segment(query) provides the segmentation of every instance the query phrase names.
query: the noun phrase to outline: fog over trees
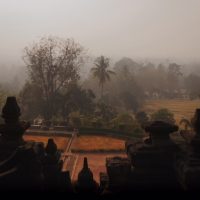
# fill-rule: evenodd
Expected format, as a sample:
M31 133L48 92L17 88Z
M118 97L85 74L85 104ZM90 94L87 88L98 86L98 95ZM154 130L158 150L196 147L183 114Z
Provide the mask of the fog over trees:
M42 1L36 0L25 1L20 0L11 2L5 1L0 3L1 40L0 53L0 102L3 102L5 96L14 95L19 99L23 112L23 117L32 120L40 116L48 120L58 119L68 121L71 115L75 119L83 117L86 123L92 121L96 124L105 124L120 119L119 115L126 116L126 114L136 117L138 112L144 112L140 110L145 102L151 99L199 99L200 91L197 86L200 82L199 37L200 32L199 25L199 1L193 0L189 1L181 1L141 0L128 0L124 1L112 0L104 0L66 1L60 0L56 1L46 0Z
M109 129L126 132L126 134L142 135L144 126L151 120L156 120L158 119L172 123L176 123L173 114L167 109L162 109L150 115L146 113L143 107L146 101L150 100L171 99L188 99L190 100L199 99L200 95L199 87L196 86L200 84L200 74L198 70L198 64L188 66L180 62L161 60L156 62L152 60L138 60L128 57L123 57L117 60L103 54L96 57L91 56L84 47L72 38L63 38L55 36L45 36L32 43L26 45L22 54L23 64L15 71L8 68L1 74L2 78L0 82L0 107L2 107L7 96L14 95L17 97L22 111L22 119L32 121L39 119L43 120L43 123L62 125L69 125L73 127L88 127ZM191 67L189 71L187 67Z
M68 196L84 195L88 193L92 196L103 196L133 192L144 189L171 189L187 191L200 188L200 111L200 0L0 0L0 109L1 113L0 122L0 189L22 189L30 191L55 191L66 192Z
M152 99L162 99L185 98L194 99L199 98L200 92L197 86L200 82L200 76L198 72L197 64L193 66L190 64L190 70L187 69L187 65L180 64L175 62L167 62L137 61L128 57L123 57L116 61L109 57L102 55L95 58L89 55L85 48L72 39L67 39L51 36L43 38L24 48L22 56L24 63L21 67L15 68L17 70L12 70L12 68L0 68L5 73L1 73L1 96L11 94L19 96L25 109L32 117L41 114L47 118L52 118L55 114L65 117L73 110L88 110L93 101L97 103L101 100L104 104L111 105L119 110L123 110L137 112L145 100ZM82 96L83 102L77 102L78 95ZM87 109L83 108L83 104L87 105Z

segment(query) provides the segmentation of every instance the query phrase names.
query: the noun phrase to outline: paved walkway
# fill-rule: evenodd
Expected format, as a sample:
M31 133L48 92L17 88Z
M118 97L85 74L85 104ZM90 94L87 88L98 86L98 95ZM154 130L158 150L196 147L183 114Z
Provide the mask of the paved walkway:
M71 148L74 141L75 139L76 141L77 133L75 132L74 131L68 143L68 145L65 151L62 155L63 163L64 161L63 165L63 169L61 170L65 171L69 171L71 176L72 177L73 177L75 169L76 164L78 159L78 155L73 153L71 153Z

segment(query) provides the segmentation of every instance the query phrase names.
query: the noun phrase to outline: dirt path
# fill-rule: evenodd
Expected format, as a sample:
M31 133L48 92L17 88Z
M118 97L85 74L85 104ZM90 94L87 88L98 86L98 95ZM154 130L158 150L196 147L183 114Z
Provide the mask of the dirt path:
M77 138L75 137L77 137L76 133L73 133L72 136L69 141L66 149L64 153L63 154L63 160L64 162L62 171L69 171L70 173L71 180L77 180L78 176L78 174L82 168L83 166L83 161L84 157L87 157L89 166L91 169L94 175L94 179L98 182L100 181L99 178L99 173L102 172L106 172L106 158L109 157L122 156L126 156L125 152L109 152L101 153L103 152L89 153L72 153L71 150L72 147Z

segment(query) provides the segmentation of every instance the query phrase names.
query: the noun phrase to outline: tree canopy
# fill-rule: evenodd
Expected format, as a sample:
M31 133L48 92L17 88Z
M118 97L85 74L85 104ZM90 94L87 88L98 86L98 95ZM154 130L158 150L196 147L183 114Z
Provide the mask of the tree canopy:
M98 78L99 82L99 86L101 87L101 98L103 95L103 87L106 81L110 81L110 75L114 75L115 73L111 70L108 69L109 65L109 58L103 57L105 56L101 56L97 58L96 57L95 64L94 62L95 66L95 68L94 66L91 70L94 76L94 77Z
M32 45L25 48L24 53L25 51L24 60L26 65L28 69L28 73L30 78L31 83L36 85L38 87L42 90L41 97L45 102L47 112L45 117L50 118L55 113L56 105L56 96L61 92L65 92L68 88L70 84L74 84L79 78L79 69L80 65L83 61L83 48L77 43L72 39L64 39L56 37L42 37L40 41Z

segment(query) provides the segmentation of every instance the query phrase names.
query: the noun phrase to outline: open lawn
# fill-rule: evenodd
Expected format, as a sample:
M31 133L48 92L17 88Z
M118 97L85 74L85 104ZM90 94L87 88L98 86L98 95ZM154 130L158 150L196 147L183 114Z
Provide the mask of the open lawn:
M162 108L166 108L168 109L173 113L177 124L179 124L180 120L183 118L191 119L191 116L192 118L196 109L196 108L200 108L200 100L180 100L176 99L178 100L150 100L145 103L142 109L143 110L149 114L150 114Z
M67 146L69 139L68 137L52 136L53 137L46 136L42 136L28 135L24 135L23 138L26 141L30 141L43 142L45 145L45 147L47 143L49 138L52 138L57 145L58 149L65 150Z
M113 137L95 136L90 135L88 136L80 136L74 141L72 145L72 149L77 150L90 151L103 150L109 151L109 150L113 151L117 150L122 151L125 149L125 141L123 140L112 138Z

